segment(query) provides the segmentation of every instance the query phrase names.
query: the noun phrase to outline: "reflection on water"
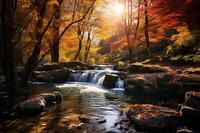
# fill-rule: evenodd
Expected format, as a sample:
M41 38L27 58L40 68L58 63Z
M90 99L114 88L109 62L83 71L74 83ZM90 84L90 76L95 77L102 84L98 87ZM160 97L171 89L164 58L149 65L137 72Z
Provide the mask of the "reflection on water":
M61 133L59 132L68 133L84 133L82 132L100 133L108 131L123 132L119 129L113 127L115 122L119 119L120 115L120 111L123 105L128 105L129 102L138 103L138 100L131 97L127 97L124 93L123 88L114 88L111 90L107 90L99 86L95 86L94 84L82 83L71 83L67 84L59 84L55 85L51 84L33 84L28 87L31 92L31 97L44 92L58 91L63 94L64 98L61 104L56 106L47 108L44 112L39 115L35 117L19 117L7 120L0 125L0 131L14 133L22 132L39 133L49 132L52 133ZM104 95L109 92L113 95L117 95L118 99L108 98ZM146 98L140 97L142 99L144 100Z

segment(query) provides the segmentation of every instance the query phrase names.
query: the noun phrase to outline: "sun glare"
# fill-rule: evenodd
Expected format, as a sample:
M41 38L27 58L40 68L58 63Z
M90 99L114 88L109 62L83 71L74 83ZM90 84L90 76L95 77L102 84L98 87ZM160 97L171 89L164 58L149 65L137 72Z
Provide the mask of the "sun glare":
M123 13L123 9L122 5L118 4L116 4L113 9L114 9L115 14L117 15L121 15Z

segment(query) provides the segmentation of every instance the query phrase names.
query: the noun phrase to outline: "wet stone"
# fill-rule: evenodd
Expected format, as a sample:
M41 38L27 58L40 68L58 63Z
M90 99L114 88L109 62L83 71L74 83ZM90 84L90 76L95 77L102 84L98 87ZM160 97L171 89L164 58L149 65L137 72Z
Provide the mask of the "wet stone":
M33 98L29 100L25 101L24 101L20 103L16 106L16 110L20 115L24 115L29 116L36 115L40 113L44 110L46 102L45 101L42 97L37 97L39 98Z
M195 109L196 109L200 110L200 92L190 91L186 93L185 96L185 102L186 106L189 106Z
M101 119L103 120L98 120L98 123L103 124L101 123L106 123L106 119Z
M181 123L181 119L178 112L174 110L164 107L148 104L134 104L129 110L127 115L130 120L133 124L136 130L136 131L143 132L164 132L162 133L169 132L174 132L176 129L173 128L175 127Z
M46 105L52 105L55 100L55 95L52 93L44 93L40 95L46 102Z
M185 123L186 124L192 127L199 128L200 130L199 124L200 126L200 110L195 109L187 106L183 106L181 109L181 115Z
M63 99L63 97L61 93L56 91L53 92L53 93L55 96L55 101L56 103L60 103Z

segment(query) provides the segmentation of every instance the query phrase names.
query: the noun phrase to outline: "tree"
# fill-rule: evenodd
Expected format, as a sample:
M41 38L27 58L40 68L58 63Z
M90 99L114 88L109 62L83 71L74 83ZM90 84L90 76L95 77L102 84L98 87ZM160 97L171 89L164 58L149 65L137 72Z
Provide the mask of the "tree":
M60 31L60 27L61 23L59 22L62 17L59 15L61 15L60 11L60 7L63 2L60 0L59 3L59 10L57 12L57 16L54 22L55 22L53 27L54 27L55 32L54 33L53 41L51 51L51 61L54 62L58 62L59 60L59 42L60 40L69 28L73 25L84 20L87 15L93 6L95 4L96 0L88 1L90 0L81 1L83 0L75 0L71 3L67 1L66 1L69 5L68 9L69 8L73 9L72 10L67 16L63 16L63 18L71 16L71 18L67 21L70 23L66 24L65 22L65 25L62 31ZM85 10L81 11L83 12L78 12L78 11L81 6L88 7L83 9ZM79 15L78 19L77 16L77 15ZM72 5L74 6L71 6Z
M32 72L38 63L40 54L41 53L42 45L42 40L44 36L44 35L49 27L56 13L56 10L54 13L50 19L49 19L47 24L44 27L44 19L47 8L47 4L48 0L44 0L43 2L41 1L33 4L36 4L36 9L38 13L38 20L36 24L36 28L35 41L36 42L33 50L32 53L27 62L25 65L25 67L21 77L20 83L20 87L23 88L26 84L32 73Z
M146 0L144 0L145 12L144 10L145 20L145 38L146 46L148 54L148 55L150 59L153 58L153 54L150 47L149 36L149 23L148 10L147 11L148 5L148 1Z
M57 10L54 18L52 28L53 32L52 43L49 43L53 45L50 45L51 49L50 53L51 55L51 62L58 62L59 60L59 35L60 27L61 11L61 7L63 0L57 0L58 2L58 6L53 7L56 8L53 10ZM76 3L76 0L75 1Z
M190 31L200 31L200 24L199 26L200 20L200 1L198 0L175 0L177 1L171 0L152 0L152 3L150 7L151 12L157 15L158 19L160 19L160 23L159 24L165 28L169 28L179 26L177 25L182 25L182 26L186 24L188 26L189 26Z
M123 19L124 27L126 35L127 42L129 50L129 60L131 64L133 62L133 58L132 54L133 54L134 43L137 37L138 30L140 22L140 8L141 2L142 1L138 0L136 4L133 0L122 0L122 2L124 9ZM135 11L134 5L135 3L136 5L137 10L136 12L137 16L134 17Z
M7 88L11 90L11 92L17 92L15 91L23 92L23 89L28 80L31 75L33 70L39 62L40 60L39 58L42 47L42 40L53 19L55 12L53 13L47 22L44 23L44 18L48 7L52 6L47 4L52 1L50 0L39 1L39 0L28 2L13 0L6 1L6 0L2 2L1 13L1 26L3 30L1 32L2 37L1 40L2 40L0 50L1 50L0 55L1 53L1 61L6 79L6 84ZM18 47L16 45L20 44L18 42L22 39L21 36L25 33L27 25L30 24L30 21L26 22L26 17L30 14L37 18L33 20L36 22L35 29L35 34L30 33L31 37L32 40L33 38L33 50L28 58L28 60L25 65L22 74L21 78L17 75L17 71L16 58L15 54L18 50ZM24 6L19 4L24 3L22 2L26 3L30 4L30 8L28 8L27 12L22 12L24 13L23 15L21 11L20 14L25 17L18 17L16 12L18 12L17 9L18 9L22 6L23 7ZM16 31L19 31L18 30L21 32L16 40ZM23 49L28 46L27 44L20 49ZM24 27L20 31L21 26ZM25 25L22 24L25 23Z
M18 78L16 64L14 57L15 57L15 53L13 41L12 41L14 37L14 33L15 25L14 20L15 16L15 12L17 8L17 0L5 0L1 1L1 24L0 28L2 29L0 34L1 38L0 47L0 53L2 66L3 68L6 81L6 85L12 92L16 90L17 90L18 80Z

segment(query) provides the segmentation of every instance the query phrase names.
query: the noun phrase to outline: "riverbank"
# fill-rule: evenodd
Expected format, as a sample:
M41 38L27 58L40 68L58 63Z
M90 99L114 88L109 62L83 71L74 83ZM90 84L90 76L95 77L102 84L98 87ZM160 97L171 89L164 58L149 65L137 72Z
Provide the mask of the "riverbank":
M192 90L199 91L200 82L198 72L192 73L184 71L186 70L163 66L146 64L140 64L136 63L129 66L127 71L117 73L109 70L108 72L100 70L87 70L86 68L75 66L78 70L73 70L70 68L57 68L55 64L53 64L54 68L49 64L45 65L45 69L41 68L34 72L31 81L33 82L27 86L27 95L18 98L14 97L9 97L4 87L1 88L2 96L1 101L2 107L1 115L5 118L0 120L5 127L1 127L2 130L14 130L14 128L20 128L16 131L24 131L27 129L31 131L35 129L42 132L45 131L62 131L66 130L70 132L79 132L83 131L100 132L124 132L129 131L135 132L134 123L135 120L127 119L126 115L131 107L137 105L138 108L142 107L147 104L150 108L148 109L152 112L152 107L158 108L158 111L162 111L162 107L167 107L174 110L177 118L182 116L176 113L180 111L180 104L184 104L184 97L186 92ZM31 98L42 93L52 92L57 91L64 95L64 102L59 106L57 105L52 108L48 108L34 119L32 117L24 119L29 123L25 128L20 127L20 124L23 124L24 117L16 116L14 112L14 105L20 102ZM107 73L112 80L108 80L107 83L116 82L118 78L124 79L125 91L116 92L117 88L102 86ZM50 82L47 83L37 82L39 78ZM57 119L51 128L51 119ZM67 81L76 82L72 84L66 84ZM142 116L139 113L138 118L144 118L147 116ZM176 131L179 126L177 126L171 130ZM98 84L103 88L98 91ZM85 85L91 82L92 86ZM14 126L9 124L9 122L13 122ZM184 123L179 125L187 127ZM112 93L111 95L106 93L107 91ZM61 117L55 117L52 115L57 115ZM32 122L36 119L37 123ZM61 82L55 82L53 81L63 81ZM153 115L157 115L153 111ZM47 124L43 124L45 120ZM47 116L51 117L48 120ZM102 82L100 85L98 81ZM66 121L63 124L62 121ZM42 126L39 124L42 122Z

